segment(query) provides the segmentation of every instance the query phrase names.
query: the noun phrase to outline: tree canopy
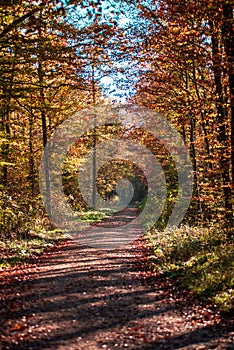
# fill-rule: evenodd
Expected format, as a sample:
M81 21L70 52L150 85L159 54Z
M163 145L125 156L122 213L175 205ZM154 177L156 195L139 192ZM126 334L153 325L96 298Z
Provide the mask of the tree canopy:
M185 219L186 223L207 225L218 222L230 230L233 226L233 155L234 143L233 50L234 46L233 21L233 4L230 0L212 1L162 0L154 1L48 0L12 1L0 3L0 145L1 149L0 172L1 181L0 190L1 211L0 216L1 238L12 237L30 228L31 222L36 222L44 211L40 200L39 181L39 167L42 154L49 138L63 121L76 112L92 105L121 102L138 104L163 114L180 133L189 151L193 166L194 188L191 204ZM75 204L83 203L71 174L75 170L75 176L83 155L102 140L122 135L136 140L156 153L160 147L157 140L139 128L127 131L113 124L105 128L96 127L77 141L68 154L64 178L65 193L76 197ZM134 165L123 163L122 171L118 172L119 162L99 173L99 191L106 197L114 196L116 182L120 176L137 177L135 198L139 198L139 191L146 195L145 178ZM50 201L50 184L49 163L45 166L47 195ZM172 199L165 210L167 219L175 199L172 194ZM169 169L167 156L164 160L167 173L172 175L173 163ZM171 189L176 197L175 184Z

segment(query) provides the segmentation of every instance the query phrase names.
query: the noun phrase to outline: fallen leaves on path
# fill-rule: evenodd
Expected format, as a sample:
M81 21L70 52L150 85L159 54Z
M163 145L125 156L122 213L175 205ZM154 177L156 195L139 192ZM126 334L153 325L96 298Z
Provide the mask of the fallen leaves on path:
M49 250L26 265L16 267L2 271L1 282L2 286L1 295L1 349L36 349L75 349L79 350L114 349L149 349L153 350L168 349L218 349L233 349L234 332L230 319L223 319L219 313L209 305L202 304L195 299L190 292L179 289L171 280L161 277L145 268L149 252L144 240L140 239L124 249L100 250L83 246L74 240L65 242L56 249Z

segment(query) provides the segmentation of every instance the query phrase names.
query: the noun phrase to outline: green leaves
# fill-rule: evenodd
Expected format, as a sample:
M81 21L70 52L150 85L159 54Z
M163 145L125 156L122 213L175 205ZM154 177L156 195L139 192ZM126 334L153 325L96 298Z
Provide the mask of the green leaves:
M220 230L219 225L212 228L195 227L191 228L183 226L181 228L163 232L153 231L147 234L149 244L153 253L149 258L149 266L153 270L171 277L178 277L181 285L190 289L202 297L211 298L223 310L227 311L233 308L232 302L234 285L234 264L233 266L234 250L232 242L228 237L228 234Z

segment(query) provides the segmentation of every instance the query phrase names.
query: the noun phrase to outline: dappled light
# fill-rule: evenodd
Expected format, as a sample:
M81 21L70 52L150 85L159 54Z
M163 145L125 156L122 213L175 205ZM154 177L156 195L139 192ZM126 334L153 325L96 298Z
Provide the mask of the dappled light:
M0 350L45 350L49 349L90 350L104 349L161 350L224 350L233 349L234 339L233 319L234 301L234 217L234 35L233 0L9 0L0 2L0 309Z

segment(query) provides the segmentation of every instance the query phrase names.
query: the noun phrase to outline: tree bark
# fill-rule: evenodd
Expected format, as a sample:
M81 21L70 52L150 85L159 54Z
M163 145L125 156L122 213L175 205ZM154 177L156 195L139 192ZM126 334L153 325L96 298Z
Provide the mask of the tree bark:
M230 93L231 115L231 124L230 122L231 128L231 167L232 179L232 183L234 183L234 29L233 8L233 4L226 2L228 3L223 5L223 22L222 33L223 33L225 49L227 57L228 65L228 69L229 83Z
M38 73L39 87L40 85L39 91L41 104L40 108L42 128L43 142L43 146L45 151L44 156L45 177L46 193L46 201L45 205L48 215L51 216L51 200L50 179L50 164L49 160L50 154L48 147L46 147L47 143L47 124L45 106L45 99L44 88L43 83L44 85L44 80L42 64L44 56L42 51L40 45L38 45ZM41 28L40 26L38 30L39 34L39 39L41 39Z
M229 141L227 133L226 123L228 119L227 109L225 105L225 98L223 90L222 79L222 63L220 59L219 44L219 40L214 32L214 25L212 21L209 21L210 27L212 32L211 37L212 50L213 60L213 69L215 85L216 102L217 116L218 140L220 144L219 151L220 163L222 179L222 186L224 194L225 214L225 220L227 226L233 225L232 202L231 180L229 171L230 169L230 152Z
M10 78L10 81L5 83L4 90L4 101L3 116L2 120L3 128L5 134L6 142L3 146L2 149L2 153L4 161L7 163L9 160L9 146L11 133L10 132L10 122L11 102L13 89L15 73L16 64L17 56L17 50L15 50L14 54L13 61ZM6 188L7 185L8 179L8 165L6 164L3 167L3 184Z
M94 112L94 120L93 139L93 172L92 177L93 175L92 188L92 208L95 209L96 207L96 199L97 195L96 190L96 182L97 170L96 168L97 166L96 161L97 163L96 156L97 158L96 151L96 144L97 142L96 137L97 139L96 130L96 116ZM95 80L94 62L92 64L92 92L93 104L95 107L96 99Z
M195 195L197 202L198 205L197 205L200 216L201 221L203 221L203 213L200 196L198 183L197 170L197 166L196 151L194 141L195 143L195 130L196 122L195 118L191 118L190 121L190 152L193 166L194 176L194 187Z
M31 185L31 191L32 197L34 197L35 191L35 168L33 152L33 125L34 119L32 106L29 115L29 153L30 151L29 158L29 173Z

